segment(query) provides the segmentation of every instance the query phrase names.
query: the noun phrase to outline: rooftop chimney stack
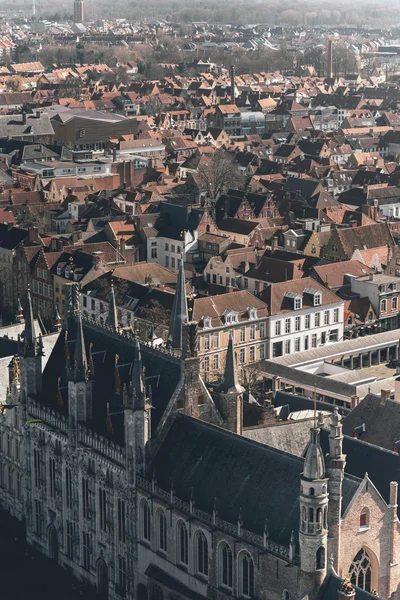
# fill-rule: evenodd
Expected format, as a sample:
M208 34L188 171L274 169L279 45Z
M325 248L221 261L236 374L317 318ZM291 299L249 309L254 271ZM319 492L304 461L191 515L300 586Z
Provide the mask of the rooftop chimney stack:
M333 77L333 44L332 40L329 40L328 45L328 78L332 79Z

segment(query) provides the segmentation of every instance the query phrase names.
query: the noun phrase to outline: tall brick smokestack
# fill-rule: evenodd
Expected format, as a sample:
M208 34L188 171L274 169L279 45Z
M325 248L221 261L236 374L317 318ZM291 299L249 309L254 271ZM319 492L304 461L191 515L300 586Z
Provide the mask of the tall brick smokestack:
M329 40L328 45L328 66L327 64L328 72L328 78L333 78L333 44L332 40Z

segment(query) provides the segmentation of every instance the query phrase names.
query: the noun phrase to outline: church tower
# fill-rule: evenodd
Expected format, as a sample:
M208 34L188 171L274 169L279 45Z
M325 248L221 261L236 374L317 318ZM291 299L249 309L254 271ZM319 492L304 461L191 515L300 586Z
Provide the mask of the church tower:
M77 323L75 347L73 358L73 362L70 366L68 380L68 411L72 426L75 426L77 422L82 422L86 423L92 419L92 382L90 379L90 371L87 358L81 313L79 314Z
M146 389L143 377L143 368L139 341L135 337L134 346L132 372L129 389L125 386L123 394L125 442L126 448L131 450L127 454L127 459L132 462L128 469L130 476L134 479L135 474L144 472L145 466L145 452L146 446L151 434L151 424L150 417L151 403L146 394Z
M30 289L28 288L26 305L24 317L25 319L25 324L22 345L22 349L20 361L21 387L21 399L22 403L26 403L28 396L35 396L42 391L42 364L43 346L41 336L36 337L35 325L33 315L32 303Z
M74 23L76 24L80 24L84 22L84 1L82 0L74 0Z
M176 291L175 293L171 315L168 338L168 342L171 348L175 350L182 350L184 341L184 327L188 320L188 311L185 282L185 276L183 258L180 263L178 275Z
M314 425L310 432L310 440L306 453L303 472L301 476L300 505L300 530L299 534L300 554L300 567L304 577L309 580L310 586L313 581L315 586L319 587L324 579L326 571L328 528L328 480L326 476L324 459L319 439L320 429Z
M226 423L227 428L231 431L241 435L243 428L243 398L244 388L239 384L238 379L236 360L236 355L234 347L233 332L230 330L224 373L222 382L219 388L219 397L220 409L222 416Z
M329 454L327 464L327 471L329 478L328 488L329 496L328 521L329 533L328 546L329 556L333 556L333 566L337 572L339 563L340 547L342 499L342 486L344 475L346 461L346 457L343 453L343 447L342 418L336 406L334 412L331 416L329 439Z

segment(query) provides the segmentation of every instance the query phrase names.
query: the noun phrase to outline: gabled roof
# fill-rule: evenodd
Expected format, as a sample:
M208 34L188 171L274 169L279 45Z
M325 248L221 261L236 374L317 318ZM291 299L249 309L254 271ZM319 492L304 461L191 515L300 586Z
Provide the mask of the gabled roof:
M215 501L219 517L231 523L237 524L240 511L244 528L262 536L267 520L270 539L283 545L289 545L292 530L297 535L299 527L299 504L300 476L304 467L303 459L250 440L227 431L178 413L159 449L149 462L147 470L149 477L154 476L159 487L169 492L173 481L176 496L189 503L192 489L196 507L211 513ZM359 487L359 481L345 477L343 484L343 512Z

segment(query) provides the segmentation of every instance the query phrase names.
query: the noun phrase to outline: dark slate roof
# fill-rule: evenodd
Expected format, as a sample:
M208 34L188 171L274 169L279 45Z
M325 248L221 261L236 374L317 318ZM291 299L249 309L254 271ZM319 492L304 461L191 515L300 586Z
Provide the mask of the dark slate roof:
M83 328L86 351L89 359L89 348L93 357L94 371L93 394L93 422L89 424L96 432L109 437L117 443L123 444L123 432L122 395L116 391L116 355L118 355L118 373L121 391L131 380L134 352L132 337L115 334L83 320ZM155 430L180 378L180 362L143 345L141 349L143 366L145 370L145 386L151 386L152 394L152 429ZM45 367L43 375L43 392L37 400L66 415L68 402L67 391L66 354L64 340L64 331L59 337ZM74 357L76 334L76 323L69 323L67 346L71 365L74 365ZM109 403L114 433L108 432L106 427L107 403ZM63 402L63 407L57 399L57 387L59 377Z
M338 591L343 580L332 572L327 574L318 593L317 600L337 600L339 596ZM355 600L379 600L377 596L357 587L354 587L356 593Z
M303 471L304 459L245 438L182 414L177 414L164 440L148 465L148 478L153 475L161 488L169 491L172 481L176 496L189 503L192 489L196 507L207 512L212 512L215 497L219 517L236 525L241 510L244 527L262 536L266 519L271 540L286 546L290 543L292 529L297 535L299 526L299 505L300 475ZM358 480L345 477L343 485L343 511L360 484Z
M15 226L8 228L8 224L0 224L0 246L5 249L11 250L13 249L28 236L28 232Z
M399 454L368 443L356 438L345 435L343 441L343 452L346 456L346 463L345 470L346 474L363 479L367 471L369 478L375 486L385 501L389 504L390 498L390 482L393 481L400 483L400 458ZM329 432L322 429L320 439L321 446L325 454L329 451ZM398 514L400 517L400 508L398 508Z
M345 434L352 436L355 429L363 424L366 430L359 433L362 440L389 450L393 450L396 444L400 439L400 403L389 399L382 405L379 397L373 394L368 394L351 412L346 418L343 423L343 430Z

